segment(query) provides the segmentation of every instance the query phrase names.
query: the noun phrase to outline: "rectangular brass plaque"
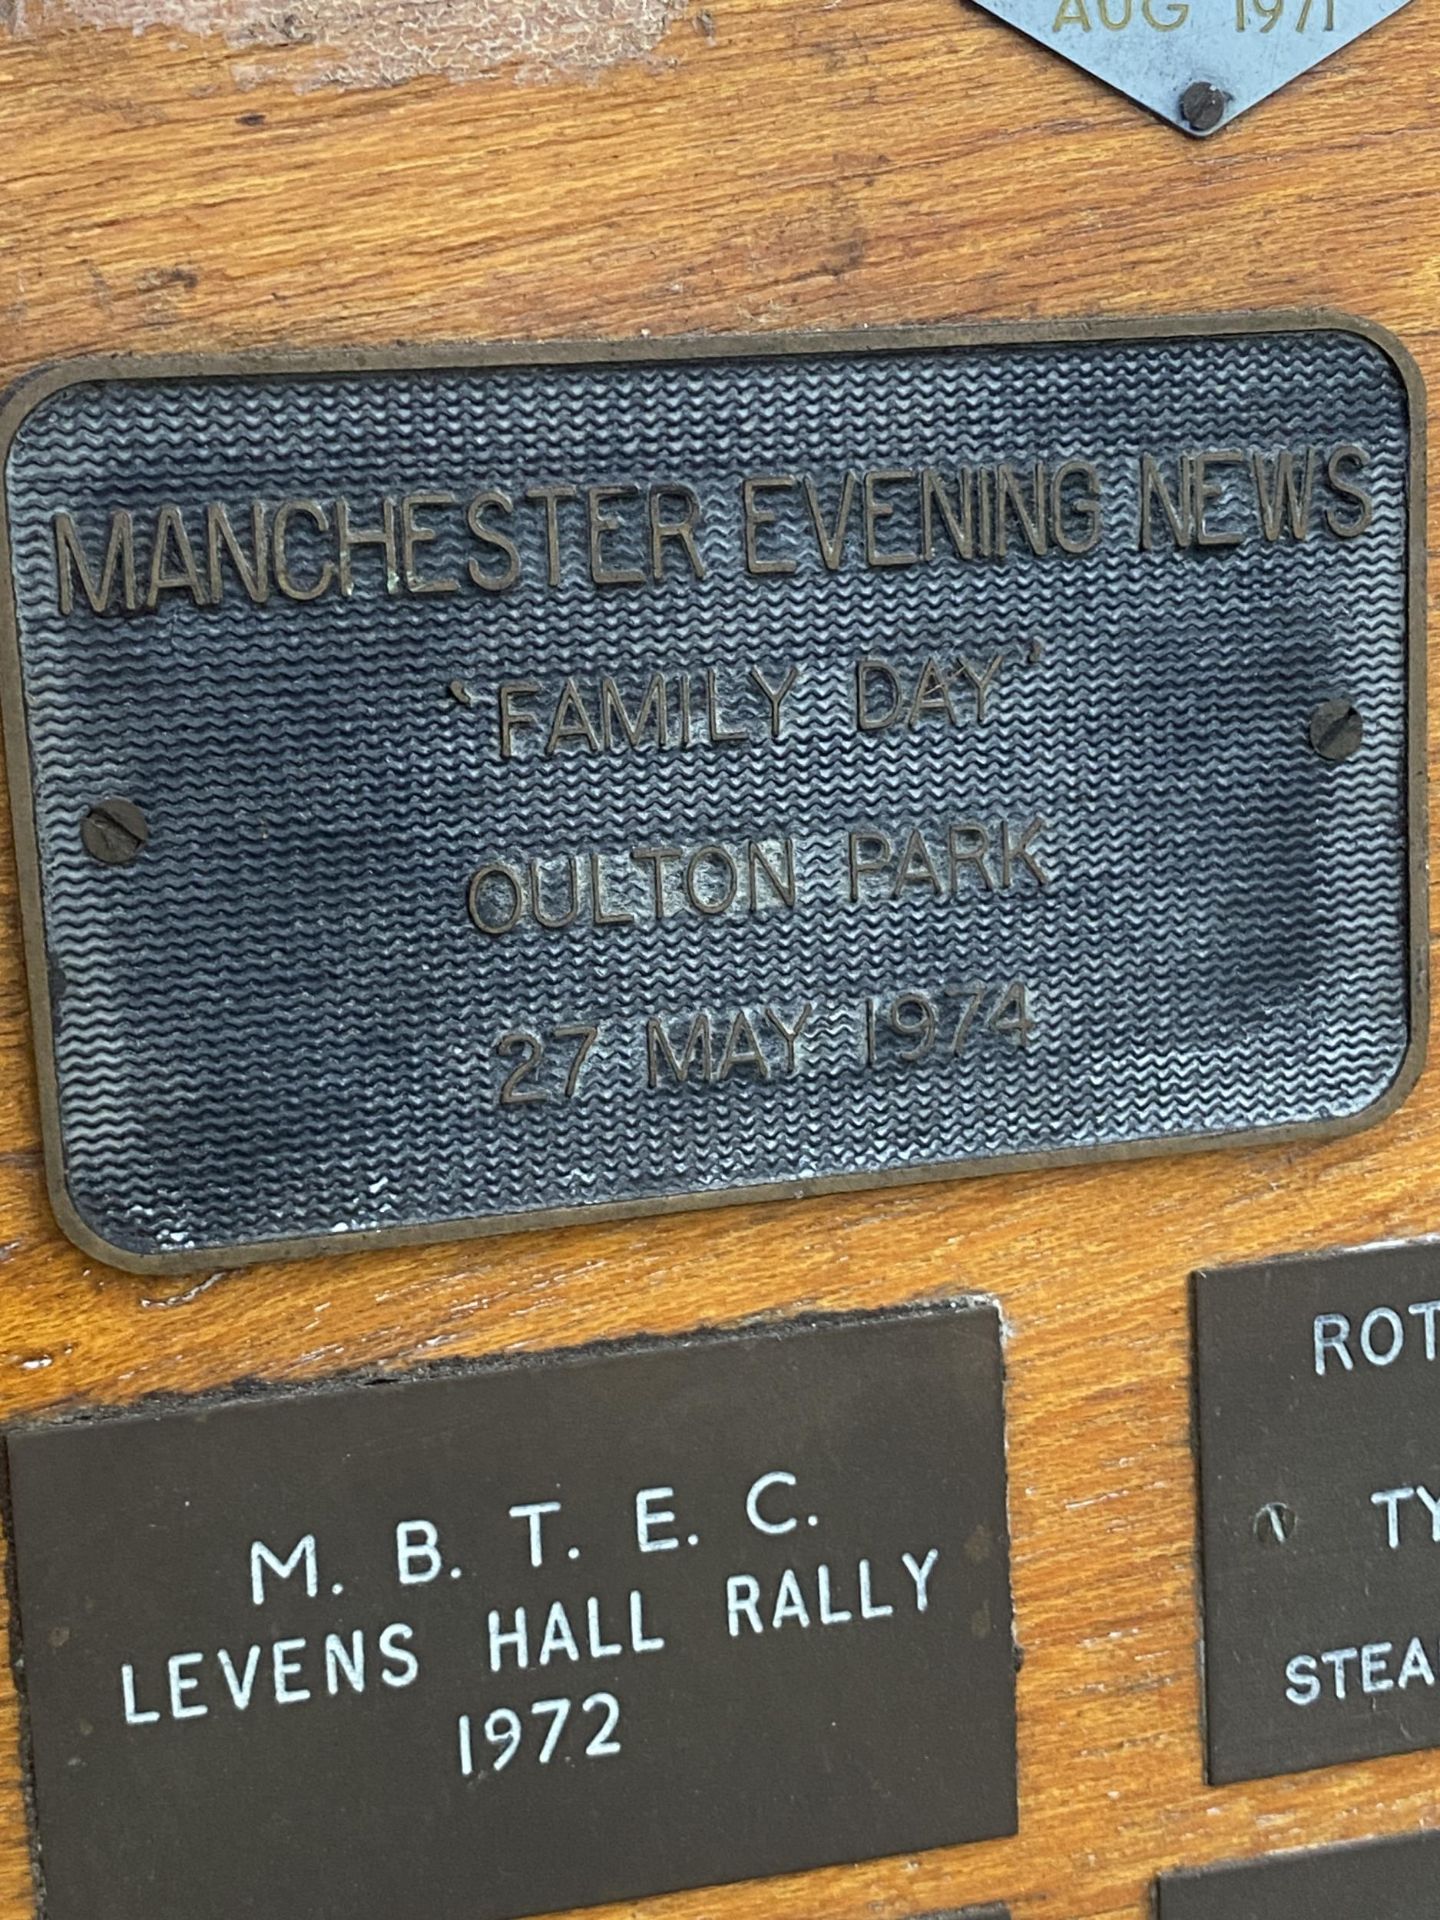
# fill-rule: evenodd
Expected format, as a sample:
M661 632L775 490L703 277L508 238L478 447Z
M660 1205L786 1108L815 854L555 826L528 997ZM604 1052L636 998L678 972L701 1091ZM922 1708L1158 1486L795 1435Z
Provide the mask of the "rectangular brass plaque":
M1428 1920L1436 1911L1436 1878L1440 1865L1440 1835L1427 1833L1368 1843L1307 1851L1162 1876L1157 1882L1156 1920L1332 1920Z
M360 1920L493 1920L1006 1835L1015 1830L1015 1662L1009 1590L999 1315L990 1303L960 1303L468 1368L434 1378L204 1400L11 1432L6 1445L37 1853L47 1920L252 1920L255 1915Z
M1425 1244L1264 1264L1197 1275L1195 1298L1208 1751L1210 1779L1223 1783L1440 1745L1440 1318L1440 1247Z
M1412 1078L1424 1029L1420 846L1422 403L1408 360L1359 322L1282 316L977 336L957 333L493 351L476 356L75 368L41 377L11 407L5 432L10 737L53 1193L67 1230L126 1266L175 1268L597 1214L1347 1128L1388 1110Z

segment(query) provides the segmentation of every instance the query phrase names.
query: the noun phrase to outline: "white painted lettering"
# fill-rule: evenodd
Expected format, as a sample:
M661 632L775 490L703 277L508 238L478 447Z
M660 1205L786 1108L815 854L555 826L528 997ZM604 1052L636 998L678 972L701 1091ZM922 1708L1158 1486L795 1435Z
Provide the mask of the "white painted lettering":
M868 1559L861 1559L858 1564L857 1572L860 1612L862 1619L872 1619L890 1617L895 1610L889 1603L875 1604L872 1599L872 1579L871 1566Z
M1398 1314L1390 1307L1380 1307L1371 1311L1362 1323L1360 1333L1361 1348L1367 1360L1377 1367L1388 1367L1399 1357L1404 1345L1404 1326ZM1388 1345L1378 1346L1374 1337L1377 1329L1384 1329L1388 1335Z
M1435 1361L1437 1357L1436 1317L1440 1310L1440 1300L1409 1304L1407 1311L1409 1315L1423 1319L1425 1331L1425 1349L1427 1361Z
M794 1517L777 1520L766 1519L760 1512L758 1503L761 1496L769 1489L776 1486L796 1487L796 1476L782 1470L766 1473L753 1483L746 1497L746 1515L753 1527L768 1535L782 1535L793 1531L798 1523Z
M795 1570L787 1567L783 1572L777 1588L776 1599L772 1615L772 1626L777 1628L791 1620L796 1620L801 1627L809 1628L810 1618Z
M561 1503L553 1501L512 1506L509 1510L509 1517L513 1519L524 1519L528 1522L530 1559L531 1568L539 1568L544 1564L543 1517L561 1511Z
M1389 1676L1385 1658L1394 1650L1391 1642L1367 1644L1361 1651L1361 1683L1363 1692L1367 1695L1392 1691L1396 1682Z
M409 1649L408 1643L413 1640L413 1629L405 1623L394 1623L384 1628L379 1637L379 1649L386 1665L381 1674L382 1683L393 1689L401 1690L413 1684L420 1674L420 1661ZM403 1646L398 1644L402 1639L408 1644Z
M1411 1640L1405 1654L1397 1680L1398 1687L1403 1690L1419 1679L1424 1685L1433 1687L1436 1683L1436 1674L1420 1639L1416 1637Z
M124 1664L121 1670L121 1680L125 1722L129 1725L151 1724L159 1721L161 1716L158 1710L140 1710L137 1704L134 1665Z
M324 1645L327 1692L331 1698L339 1695L341 1676L355 1693L364 1693L366 1661L364 1633L358 1629L353 1632L348 1649L342 1635L335 1633L327 1634Z
M931 1548L923 1563L918 1565L909 1553L902 1554L902 1563L914 1582L916 1593L916 1611L922 1614L928 1610L928 1586L930 1578L939 1557L939 1550Z
M547 1666L552 1659L562 1655L573 1662L578 1662L581 1657L563 1602L556 1601L552 1606L547 1617L538 1657L538 1665Z
M423 1519L398 1523L395 1533L398 1584L406 1587L428 1584L437 1578L443 1569L443 1559L438 1549L439 1537L438 1530L432 1522Z
M632 1651L637 1654L663 1650L666 1643L662 1637L647 1637L645 1630L644 1607L644 1596L640 1590L632 1590L629 1597L629 1605Z
M1377 1491L1371 1495L1371 1504L1376 1507L1385 1506L1387 1510L1387 1545L1392 1550L1398 1550L1400 1543L1400 1532L1398 1512L1400 1505L1413 1499L1416 1493L1415 1487L1402 1487Z
M758 1579L746 1574L728 1577L726 1585L728 1629L730 1638L739 1637L741 1616L747 1618L752 1629L757 1634L764 1632L758 1609L760 1586Z
M851 1611L832 1608L831 1575L829 1566L822 1564L817 1570L818 1617L822 1625L844 1624L854 1619Z
M1330 1667L1333 1675L1335 1698L1343 1701L1347 1696L1346 1672L1349 1666L1359 1659L1359 1649L1354 1647L1323 1652L1320 1656L1321 1662Z
M242 1712L247 1709L251 1701L261 1662L261 1649L259 1645L253 1645L248 1649L243 1679L237 1672L229 1652L223 1648L219 1650L217 1658L228 1689L237 1709Z
M1286 1669L1286 1698L1296 1707L1307 1707L1314 1704L1320 1697L1322 1688L1314 1658L1308 1655L1297 1655L1288 1662Z
M253 1542L250 1551L250 1566L252 1601L257 1607L265 1604L265 1572L267 1568L279 1578L288 1579L303 1565L307 1597L314 1598L318 1592L318 1563L316 1537L312 1533L303 1538L283 1563L263 1542Z
M603 1637L599 1596L590 1596L587 1601L587 1636L591 1657L597 1659L620 1656L624 1648L618 1643L607 1643Z
M672 1526L676 1523L676 1513L671 1510L658 1508L657 1502L675 1498L675 1488L666 1486L641 1489L635 1496L635 1521L638 1550L643 1553L672 1550L678 1548L680 1542L673 1535L657 1536L657 1528Z
M169 1695L172 1718L178 1720L203 1717L209 1713L209 1707L203 1704L186 1704L186 1695L199 1690L199 1680L183 1670L202 1664L205 1657L202 1651L171 1656L167 1663Z
M288 1683L292 1678L301 1674L303 1670L299 1662L291 1659L290 1654L305 1651L306 1643L304 1639L288 1639L275 1642L272 1648L275 1698L278 1704L303 1703L313 1696L308 1688L291 1688Z
M488 1614L489 1660L491 1673L499 1673L503 1667L506 1648L514 1649L516 1667L522 1671L529 1666L526 1609L522 1606L515 1610L513 1627L508 1631L503 1631L501 1625L502 1615L498 1609L491 1609Z
M1355 1363L1346 1343L1350 1334L1350 1323L1347 1317L1339 1314L1319 1314L1315 1319L1313 1328L1314 1346L1314 1363L1317 1376L1324 1377L1327 1370L1327 1354L1335 1355L1344 1371L1353 1371Z

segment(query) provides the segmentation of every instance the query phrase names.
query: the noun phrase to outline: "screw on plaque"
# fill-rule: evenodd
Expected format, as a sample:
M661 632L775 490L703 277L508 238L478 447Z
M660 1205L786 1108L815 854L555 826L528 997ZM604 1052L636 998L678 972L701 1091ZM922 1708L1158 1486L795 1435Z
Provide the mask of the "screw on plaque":
M1187 87L1181 96L1179 104L1180 117L1189 130L1197 134L1208 134L1216 130L1224 119L1230 103L1229 95L1209 81L1197 80Z
M1308 732L1310 743L1315 752L1328 761L1338 763L1352 756L1364 742L1364 719L1351 701L1341 698L1328 700L1316 707L1310 718Z
M148 841L149 825L141 809L132 802L122 798L111 798L92 806L81 824L81 838L87 852L100 863L116 866L133 864Z
M1293 1509L1282 1501L1272 1501L1263 1506L1255 1516L1252 1526L1254 1537L1259 1544L1269 1546L1289 1543L1299 1522Z

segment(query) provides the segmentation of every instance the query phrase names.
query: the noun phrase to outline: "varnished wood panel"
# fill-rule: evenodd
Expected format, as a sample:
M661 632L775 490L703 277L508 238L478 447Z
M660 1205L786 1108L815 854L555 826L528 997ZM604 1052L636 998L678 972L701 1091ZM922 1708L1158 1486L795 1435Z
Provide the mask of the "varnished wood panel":
M1440 0L1422 0L1208 144L1191 143L957 0L721 0L677 22L649 60L548 84L418 82L374 92L295 91L279 55L265 84L239 89L225 48L168 34L55 33L0 47L0 376L62 354L852 325L1320 304L1346 307L1396 329L1440 382ZM964 1288L996 1293L1010 1324L1010 1460L1019 1630L1022 1836L1011 1841L645 1903L659 1920L889 1920L978 1899L1010 1898L1020 1920L1139 1920L1157 1868L1410 1828L1434 1819L1437 1757L1424 1754L1216 1791L1203 1785L1198 1715L1192 1464L1188 1441L1186 1277L1195 1265L1440 1230L1440 1064L1381 1129L1346 1141L988 1180L159 1282L98 1267L59 1237L44 1202L11 868L0 882L0 1415L259 1376L280 1379L824 1307L876 1306ZM32 1913L12 1702L0 1717L0 1916Z

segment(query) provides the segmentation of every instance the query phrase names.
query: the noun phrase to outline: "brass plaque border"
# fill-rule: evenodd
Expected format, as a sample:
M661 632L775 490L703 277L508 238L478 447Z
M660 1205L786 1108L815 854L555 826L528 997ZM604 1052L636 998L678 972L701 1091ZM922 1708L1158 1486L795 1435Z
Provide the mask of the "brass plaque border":
M1426 672L1427 404L1423 375L1408 348L1383 325L1324 308L998 324L905 326L832 332L678 335L655 339L450 344L406 349L368 348L216 354L81 357L44 366L19 379L0 404L0 463L7 473L12 444L26 419L41 403L70 386L98 383L338 375L363 372L474 371L503 366L645 363L702 359L763 358L1155 341L1340 331L1369 342L1387 357L1406 390L1410 443L1406 654L1409 1046L1393 1083L1368 1109L1341 1119L933 1164L885 1171L747 1185L729 1190L534 1210L499 1218L467 1219L142 1256L106 1242L77 1215L66 1188L33 795L10 539L8 489L0 509L0 688L47 1186L51 1207L62 1230L84 1252L123 1271L170 1275L363 1250L423 1245L530 1230L1037 1170L1234 1147L1332 1140L1375 1124L1393 1115L1413 1088L1425 1063L1429 1020Z

